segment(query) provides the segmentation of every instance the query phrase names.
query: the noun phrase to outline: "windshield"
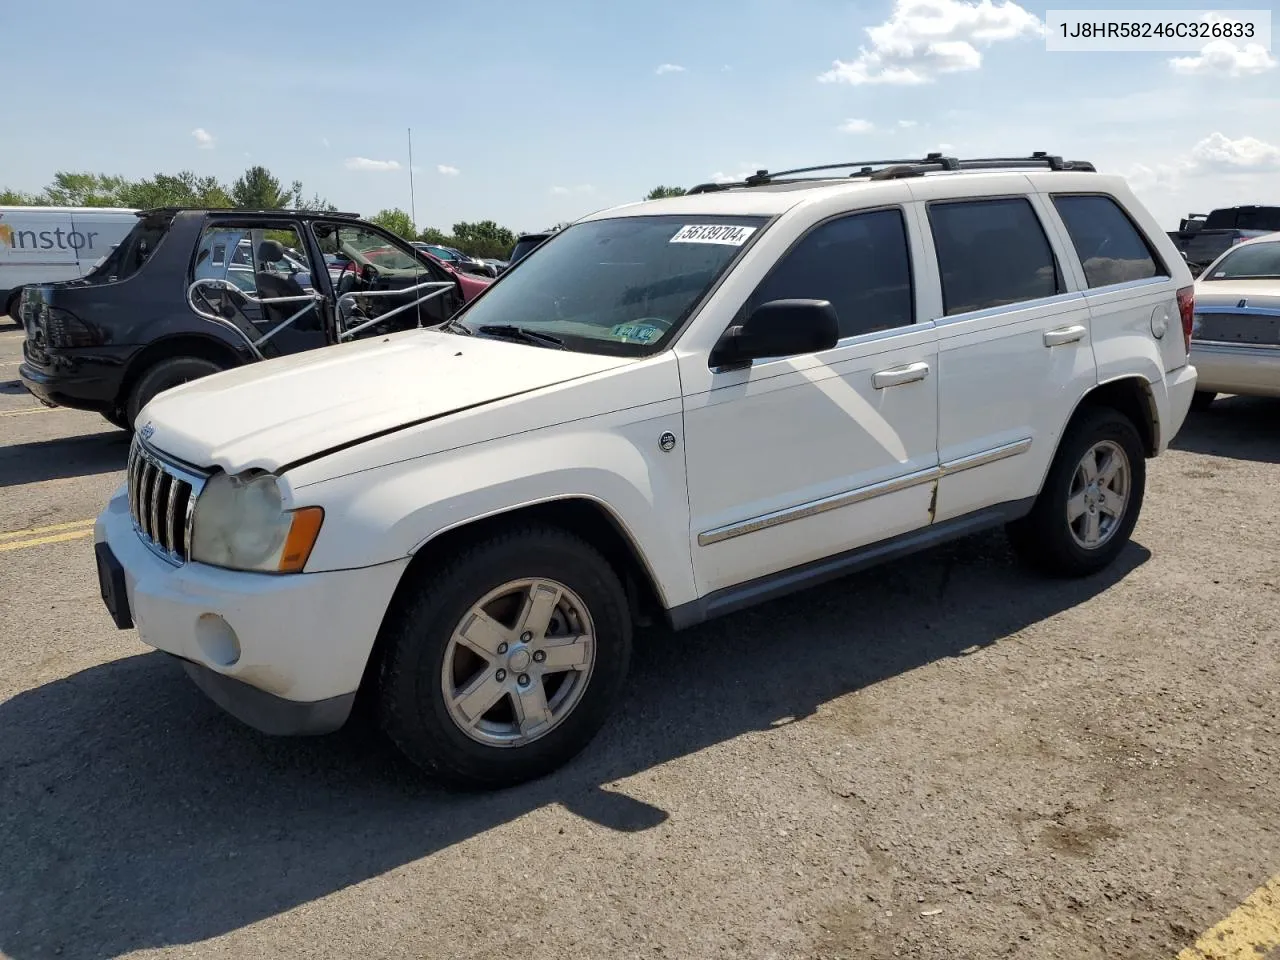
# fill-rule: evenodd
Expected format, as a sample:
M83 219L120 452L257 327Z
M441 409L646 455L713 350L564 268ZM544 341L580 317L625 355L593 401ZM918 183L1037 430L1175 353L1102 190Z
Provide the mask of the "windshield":
M698 216L691 217L649 216L587 221L560 231L518 270L509 271L457 318L474 333L486 326L515 326L561 339L568 349L637 357L660 349L762 225L765 218Z
M1226 256L1214 267L1211 274L1206 280L1255 279L1280 279L1280 241L1253 244L1239 248Z

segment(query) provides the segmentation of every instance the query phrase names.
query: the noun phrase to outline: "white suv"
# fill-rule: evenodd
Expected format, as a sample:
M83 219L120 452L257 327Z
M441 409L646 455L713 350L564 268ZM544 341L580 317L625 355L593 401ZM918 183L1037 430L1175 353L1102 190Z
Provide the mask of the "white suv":
M142 410L127 479L96 523L100 586L115 623L181 659L197 684L224 709L265 732L329 732L345 722L359 692L368 696L389 736L416 762L450 781L490 787L540 776L570 759L603 724L625 681L634 626L656 611L677 629L980 529L1004 524L1022 556L1052 574L1084 575L1108 565L1126 544L1142 506L1146 459L1161 453L1184 421L1197 381L1188 357L1193 281L1178 251L1120 178L1040 153L1028 159L962 162L944 157L863 167L843 176L825 168L769 174L593 214L552 237L445 325L246 366L171 389Z

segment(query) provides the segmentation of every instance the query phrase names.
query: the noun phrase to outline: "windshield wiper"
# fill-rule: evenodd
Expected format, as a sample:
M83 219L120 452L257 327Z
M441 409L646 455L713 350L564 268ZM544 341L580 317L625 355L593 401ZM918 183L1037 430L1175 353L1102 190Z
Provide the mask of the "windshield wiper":
M539 346L545 346L560 349L566 349L563 339L550 334L511 324L492 324L479 326L476 331L478 334L511 339Z
M439 329L463 335L473 335L473 331L460 321L454 318L450 318L439 325Z

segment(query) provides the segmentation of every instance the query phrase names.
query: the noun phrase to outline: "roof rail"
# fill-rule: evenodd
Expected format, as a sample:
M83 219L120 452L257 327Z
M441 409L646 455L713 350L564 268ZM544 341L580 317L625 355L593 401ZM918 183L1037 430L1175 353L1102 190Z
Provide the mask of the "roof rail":
M927 172L950 172L1029 168L1045 168L1056 171L1073 171L1096 172L1094 164L1087 161L1069 161L1040 150L1027 157L1003 157L962 159L931 152L925 158L846 162L777 171L760 170L740 181L698 184L686 193L696 194L736 188L760 186L776 182L781 178L793 178L782 182L827 179L831 177L812 177L796 178L794 175L856 168L847 176L851 178L863 177L873 180L883 180L920 176Z
M288 217L306 219L329 218L338 218L359 219L359 213L305 209L245 209L226 207L179 206L154 207L137 210L137 216L142 217L161 215L172 215L183 212L201 212L217 214L259 216L266 215L283 218Z

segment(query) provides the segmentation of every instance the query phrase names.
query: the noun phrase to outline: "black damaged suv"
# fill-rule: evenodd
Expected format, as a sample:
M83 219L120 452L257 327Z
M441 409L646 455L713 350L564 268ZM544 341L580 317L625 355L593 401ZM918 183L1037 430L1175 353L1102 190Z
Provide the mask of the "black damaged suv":
M80 279L25 287L16 317L26 333L20 375L26 388L43 403L97 411L115 425L130 430L138 412L157 394L182 383L238 365L362 337L443 322L477 292L452 273L396 236L351 214L305 211L192 210L167 208L139 212L136 226L97 269Z

